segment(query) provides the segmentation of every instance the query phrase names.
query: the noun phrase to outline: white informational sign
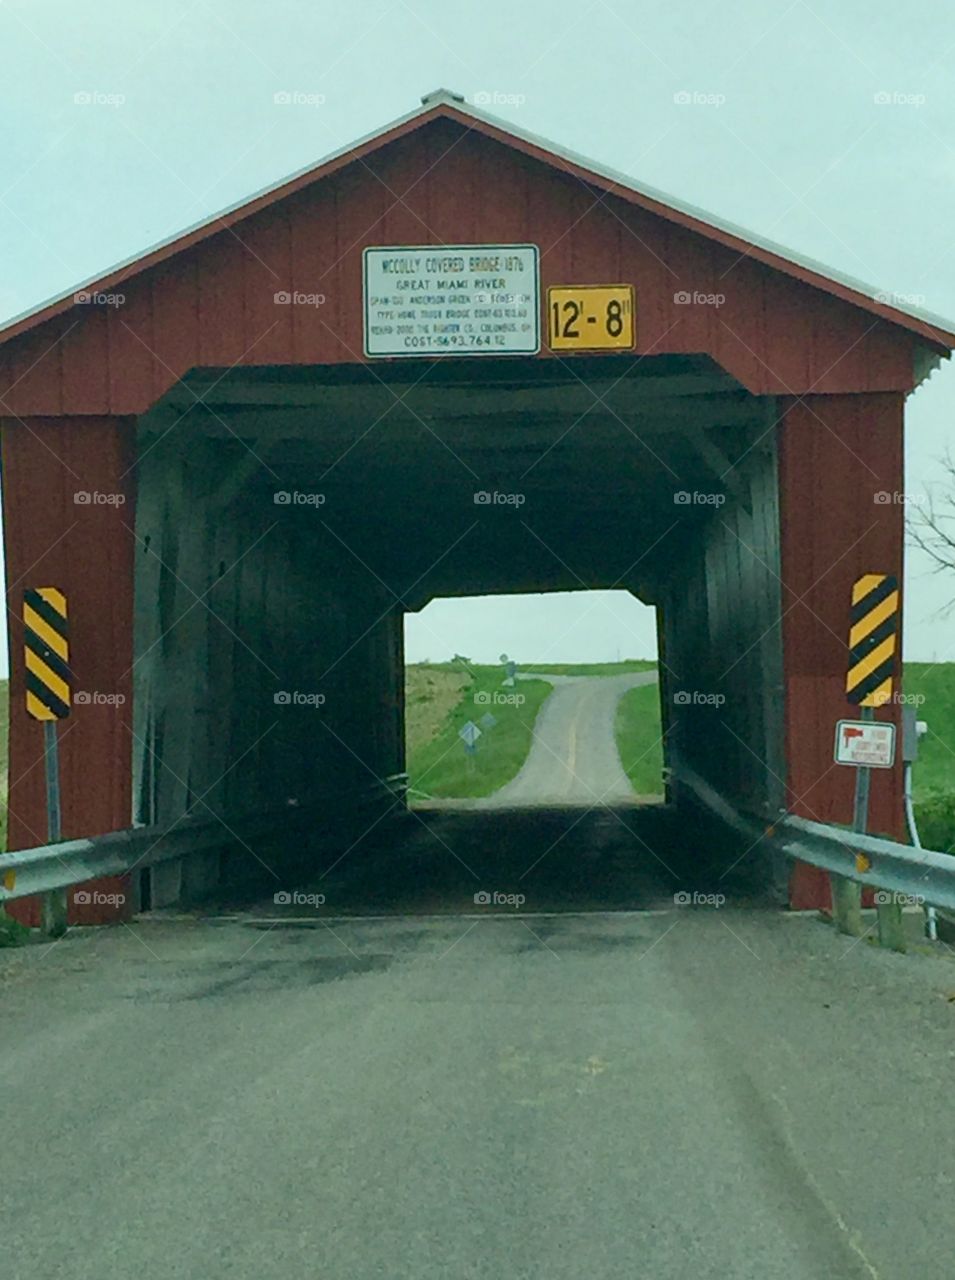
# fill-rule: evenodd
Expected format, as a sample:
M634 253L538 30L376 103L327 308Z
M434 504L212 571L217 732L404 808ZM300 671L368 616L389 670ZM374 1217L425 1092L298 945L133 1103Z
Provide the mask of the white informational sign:
M473 746L482 733L481 729L473 721L468 721L459 731L458 735L465 743L469 747Z
M890 768L894 764L896 729L894 724L880 722L839 720L836 727L834 759L837 764L878 768Z
M431 357L441 355L493 355L536 354L540 349L539 249L533 245L460 245L456 246L399 246L366 248L363 253L364 353L371 357Z

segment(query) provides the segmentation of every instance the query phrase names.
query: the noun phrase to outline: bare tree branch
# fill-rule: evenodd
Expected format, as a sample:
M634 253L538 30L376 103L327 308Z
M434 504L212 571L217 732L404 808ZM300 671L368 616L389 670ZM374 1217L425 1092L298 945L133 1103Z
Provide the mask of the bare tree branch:
M918 548L929 557L934 573L955 573L955 458L948 449L939 462L944 478L927 487L926 501L922 509L907 517L906 528L910 544Z

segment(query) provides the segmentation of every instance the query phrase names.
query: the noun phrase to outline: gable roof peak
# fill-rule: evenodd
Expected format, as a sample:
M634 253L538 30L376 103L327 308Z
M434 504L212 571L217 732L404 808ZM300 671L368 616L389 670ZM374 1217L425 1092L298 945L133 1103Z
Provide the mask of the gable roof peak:
M442 87L423 95L420 100L422 106L429 107L442 103L449 104L449 103L464 104L466 100L464 96L453 91Z

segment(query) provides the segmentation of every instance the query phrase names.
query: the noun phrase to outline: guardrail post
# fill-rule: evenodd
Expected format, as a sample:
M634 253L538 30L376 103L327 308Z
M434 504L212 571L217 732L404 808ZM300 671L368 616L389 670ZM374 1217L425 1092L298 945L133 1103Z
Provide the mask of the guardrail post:
M907 950L903 919L902 906L895 893L876 893L876 907L878 923L878 933L880 945L903 953Z
M56 938L64 936L67 931L67 889L57 889L42 895L41 902L41 930L47 937Z
M830 880L833 914L834 920L839 931L852 937L861 937L864 932L861 913L861 883L830 871Z

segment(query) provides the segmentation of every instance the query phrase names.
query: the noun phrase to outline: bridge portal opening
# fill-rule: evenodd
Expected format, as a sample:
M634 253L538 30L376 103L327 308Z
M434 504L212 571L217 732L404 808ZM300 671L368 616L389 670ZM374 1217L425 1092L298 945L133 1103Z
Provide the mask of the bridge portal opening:
M405 616L405 740L409 803L420 808L475 810L549 806L586 808L662 800L662 733L657 676L655 611L624 590L581 591L440 598Z
M314 834L331 839L342 813L353 813L359 828L373 796L393 798L406 772L404 620L440 597L622 590L655 609L659 653L659 709L668 800L681 802L672 779L695 771L750 810L772 810L783 784L778 512L774 398L754 396L706 356L464 360L418 363L194 370L138 420L134 664L134 820L151 823L215 814L234 825L246 812L315 812Z

